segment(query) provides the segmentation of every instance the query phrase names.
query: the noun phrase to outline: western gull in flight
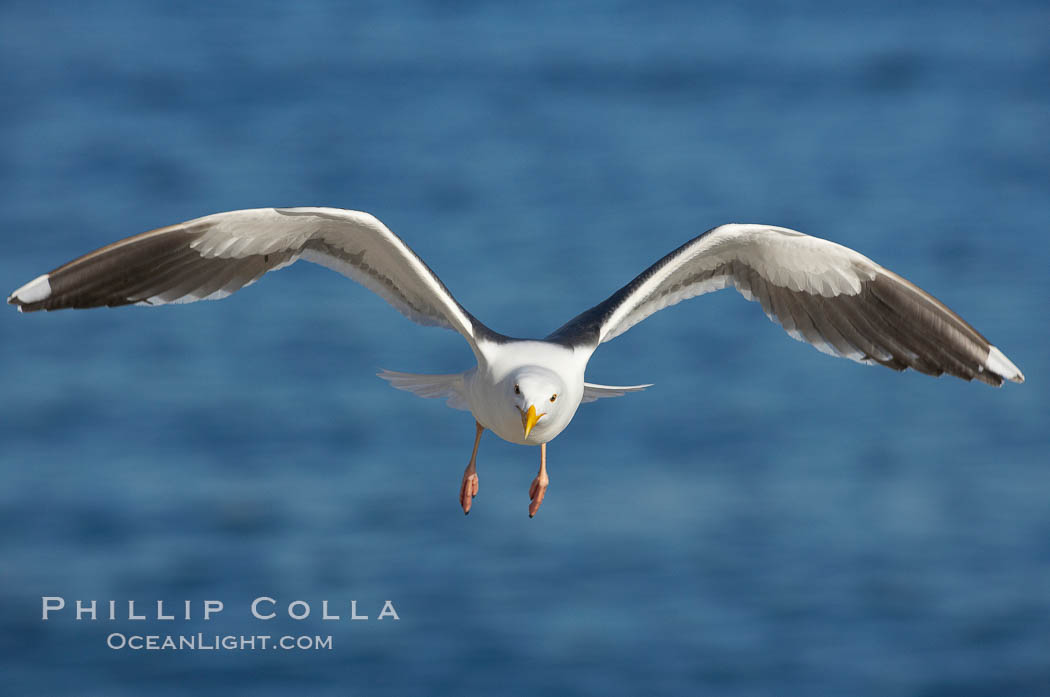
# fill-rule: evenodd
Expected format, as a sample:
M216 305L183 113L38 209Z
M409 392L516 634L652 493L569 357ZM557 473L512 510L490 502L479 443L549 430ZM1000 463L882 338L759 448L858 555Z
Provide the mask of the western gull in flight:
M471 412L477 424L473 449L460 486L459 503L467 514L478 491L476 460L481 435L487 428L508 442L540 446L540 469L530 488L529 516L535 515L547 490L546 445L568 425L581 403L643 390L650 385L610 386L585 382L585 368L595 349L656 312L688 298L732 286L747 299L760 302L767 316L794 337L829 354L903 371L908 368L936 377L943 373L1000 387L1004 380L1024 382L1023 374L999 349L941 302L905 279L849 248L785 228L754 224L727 224L711 229L669 253L601 303L579 314L543 339L518 340L493 331L464 309L430 268L404 242L375 217L365 212L319 207L240 210L215 214L133 236L93 251L25 284L7 299L21 311L195 302L225 297L272 271L304 259L333 269L373 291L417 323L454 329L465 338L476 358L476 366L458 374L427 375L382 371L379 375L395 387L424 397L446 399L449 406Z

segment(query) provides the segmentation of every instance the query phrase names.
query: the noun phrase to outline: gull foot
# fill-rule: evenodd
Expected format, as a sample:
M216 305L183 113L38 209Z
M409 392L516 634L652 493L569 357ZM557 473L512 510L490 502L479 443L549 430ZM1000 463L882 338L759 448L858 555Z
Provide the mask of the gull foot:
M545 473L541 473L533 481L531 485L529 494L530 498L529 517L533 518L543 501L549 483L549 479Z
M477 473L470 466L464 473L459 497L461 506L465 514L469 514L473 497L477 495L479 488L479 479Z

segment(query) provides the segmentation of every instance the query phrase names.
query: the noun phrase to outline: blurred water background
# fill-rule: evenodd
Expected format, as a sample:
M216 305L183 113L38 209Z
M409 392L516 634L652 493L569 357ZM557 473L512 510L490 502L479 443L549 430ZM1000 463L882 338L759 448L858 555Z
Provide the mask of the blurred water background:
M1025 371L1029 383L1001 389L838 362L790 339L735 293L715 294L659 314L597 352L588 379L612 384L656 382L647 393L586 405L550 449L551 490L535 520L526 511L539 452L485 437L479 456L481 491L468 518L455 501L474 430L469 416L388 388L375 371L453 372L470 366L470 353L456 334L414 326L369 293L322 268L298 264L221 303L0 317L0 670L7 695L413 694L1050 695L1050 400L1046 389L1050 252L1050 6L1040 1L881 3L532 2L8 2L0 4L0 199L4 214L0 279L5 293L68 259L123 236L217 211L271 205L329 205L371 211L407 240L476 316L508 335L544 335L688 238L725 221L784 224L853 247L917 282L970 320ZM111 632L333 635L333 651L111 651L105 637ZM193 621L41 621L41 595L90 600L223 600L227 609L211 622ZM247 608L258 595L313 604L309 620L254 621ZM341 605L343 622L319 621L320 600ZM393 599L400 621L374 619L384 599ZM351 598L372 621L345 620Z

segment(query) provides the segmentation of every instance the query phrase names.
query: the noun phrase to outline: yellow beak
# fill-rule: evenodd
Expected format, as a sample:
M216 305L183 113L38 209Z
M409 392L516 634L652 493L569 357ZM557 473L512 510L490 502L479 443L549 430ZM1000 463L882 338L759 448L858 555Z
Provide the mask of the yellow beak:
M527 438L532 429L543 414L537 414L536 410L534 405L530 405L527 411L522 411L522 421L525 437Z

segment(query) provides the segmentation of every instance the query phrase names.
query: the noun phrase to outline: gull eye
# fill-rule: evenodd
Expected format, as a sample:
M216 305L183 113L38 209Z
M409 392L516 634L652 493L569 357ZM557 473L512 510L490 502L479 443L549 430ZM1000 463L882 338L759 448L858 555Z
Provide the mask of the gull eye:
M550 402L555 402L557 397L557 392L550 397Z
M519 385L515 384L514 390L515 394L521 394Z

